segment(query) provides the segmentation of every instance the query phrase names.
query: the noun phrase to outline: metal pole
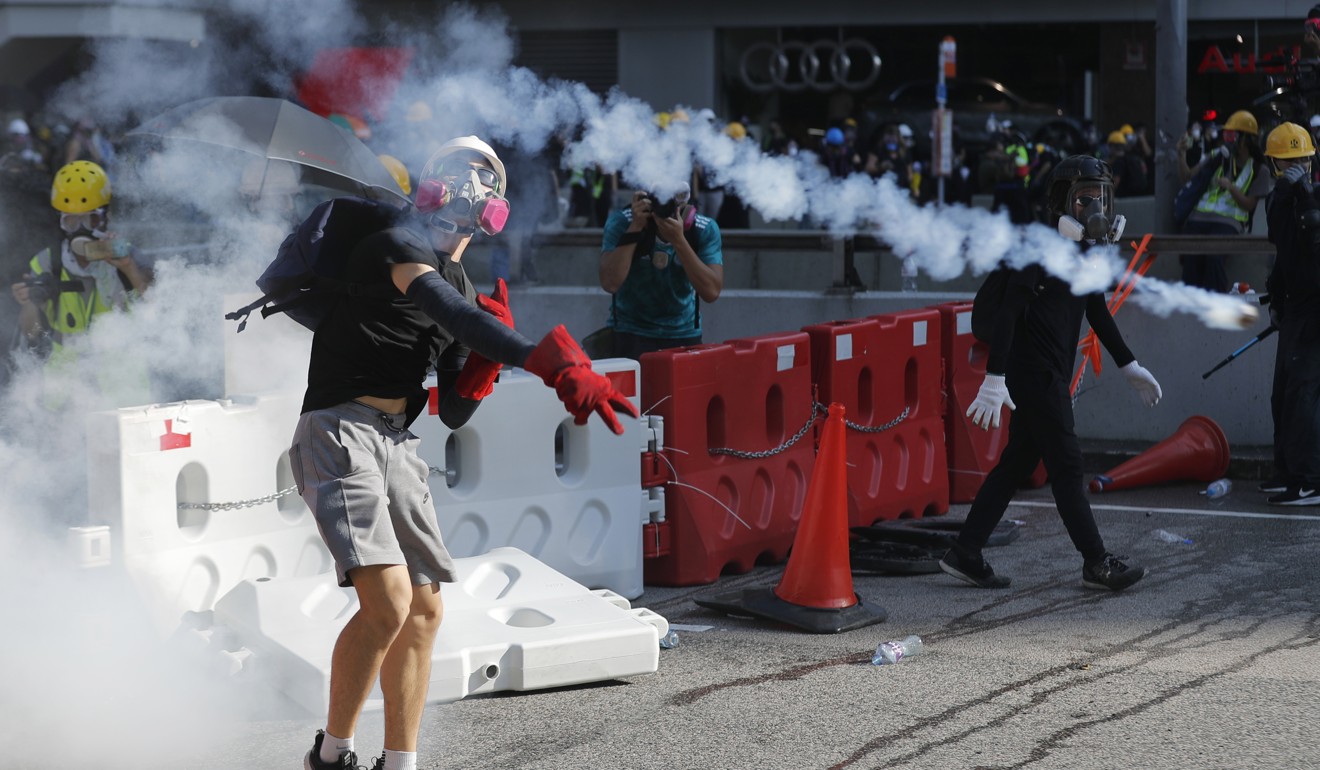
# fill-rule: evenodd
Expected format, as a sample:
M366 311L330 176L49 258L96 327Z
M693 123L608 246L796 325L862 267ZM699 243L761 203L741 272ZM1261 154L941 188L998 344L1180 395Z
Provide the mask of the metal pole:
M1173 198L1181 185L1178 174L1178 141L1187 129L1188 115L1186 84L1187 38L1187 0L1158 0L1156 16L1156 82L1155 183L1154 190L1157 232L1169 234L1177 232L1173 218Z

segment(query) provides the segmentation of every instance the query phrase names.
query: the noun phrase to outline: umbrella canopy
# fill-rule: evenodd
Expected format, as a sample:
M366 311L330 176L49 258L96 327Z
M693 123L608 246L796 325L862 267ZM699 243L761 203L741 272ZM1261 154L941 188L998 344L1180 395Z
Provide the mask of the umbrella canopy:
M183 104L151 119L129 132L128 137L155 137L167 142L191 141L229 148L269 159L287 161L303 167L302 179L306 182L352 193L400 207L408 204L409 200L390 173L371 150L353 135L326 119L283 99L262 97L212 97Z

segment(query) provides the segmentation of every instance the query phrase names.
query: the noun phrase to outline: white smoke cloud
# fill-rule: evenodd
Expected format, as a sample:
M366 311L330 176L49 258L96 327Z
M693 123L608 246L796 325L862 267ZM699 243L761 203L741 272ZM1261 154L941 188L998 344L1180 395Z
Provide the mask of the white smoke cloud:
M63 528L88 519L85 416L97 410L190 398L219 398L222 393L225 294L249 292L283 231L280 225L248 213L235 191L244 160L189 144L166 145L141 166L116 168L115 224L154 257L155 285L128 314L104 315L74 347L77 356L57 372L32 360L21 361L0 402L0 464L6 475L0 490L0 597L13 630L0 670L1 745L16 756L47 757L53 765L136 766L135 756L204 749L203 737L216 732L217 711L240 715L246 706L214 701L207 686L162 665L158 631L147 627L126 585L94 591L97 575L70 570ZM381 149L412 160L447 138L472 132L531 154L563 139L566 166L595 165L620 174L625 184L664 193L686 185L694 159L769 220L809 219L835 233L872 232L937 280L987 271L1004 259L1015 265L1038 262L1082 292L1108 289L1124 271L1115 248L1085 252L1042 226L1015 228L1004 218L979 209L918 207L888 179L833 179L807 152L796 158L763 156L750 142L735 142L704 121L656 126L653 107L616 90L602 99L581 84L545 80L511 64L516 50L504 16L459 5L429 27L386 25L390 43L414 50L413 76L399 88L393 120L380 128ZM222 94L290 93L297 72L322 48L347 45L355 31L370 28L347 0L318 0L313 13L305 0L228 0L225 26L196 48L137 40L106 41L95 46L96 67L58 92L49 108L68 117L90 116L107 125L142 120L193 99ZM1238 328L1244 302L1147 279L1132 298L1154 312L1189 312L1218 328ZM434 116L421 130L401 123L402 108L420 99ZM152 193L132 205L134 185L148 185ZM273 349L271 367L284 363Z

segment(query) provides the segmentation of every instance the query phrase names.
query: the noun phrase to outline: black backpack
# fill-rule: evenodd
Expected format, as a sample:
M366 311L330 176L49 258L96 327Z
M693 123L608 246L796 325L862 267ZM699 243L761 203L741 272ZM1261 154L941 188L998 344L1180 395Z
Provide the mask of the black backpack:
M971 330L975 339L988 345L992 339L997 315L1007 289L1015 271L1002 263L988 274L974 296L971 317ZM1037 265L1031 265L1024 269L1034 272L1033 280L1039 282L1041 268Z
M322 202L281 244L274 258L256 282L263 296L247 306L226 314L225 319L240 321L238 331L245 329L248 314L260 307L262 318L282 312L314 332L341 295L387 298L398 296L397 288L389 284L367 284L342 280L343 273L354 247L366 236L395 225L401 211L364 198L344 197Z

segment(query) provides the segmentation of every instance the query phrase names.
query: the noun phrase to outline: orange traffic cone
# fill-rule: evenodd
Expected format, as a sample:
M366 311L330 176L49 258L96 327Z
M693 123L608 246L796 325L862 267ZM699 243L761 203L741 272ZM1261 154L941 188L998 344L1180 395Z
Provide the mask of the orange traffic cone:
M788 563L779 584L773 589L753 589L694 600L699 605L737 615L749 615L785 623L816 633L837 633L884 621L886 613L883 608L866 606L854 590L850 568L844 406L831 404Z
M1229 445L1221 428L1211 418L1195 414L1186 420L1172 435L1144 452L1092 480L1089 487L1092 492L1131 488L1168 482L1188 480L1212 481L1222 477L1227 470L1230 459Z

